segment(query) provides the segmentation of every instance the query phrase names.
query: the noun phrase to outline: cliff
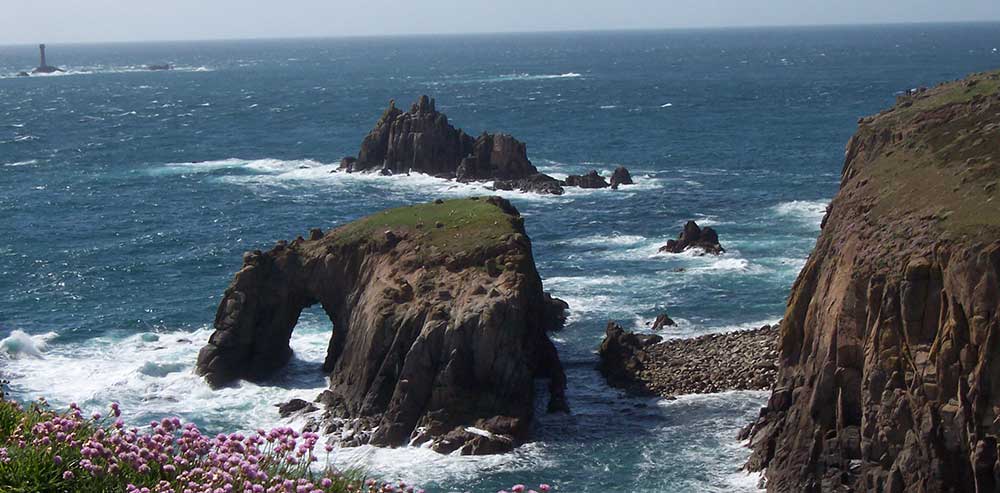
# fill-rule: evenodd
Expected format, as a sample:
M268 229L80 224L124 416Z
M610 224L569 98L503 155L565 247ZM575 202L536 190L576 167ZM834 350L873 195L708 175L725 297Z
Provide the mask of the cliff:
M549 378L549 410L564 410L565 377L556 351L545 330L561 326L566 305L543 292L521 216L509 202L497 197L444 201L384 211L324 233L313 229L309 238L279 243L269 252L250 252L224 295L214 323L215 331L198 356L197 370L214 387L242 378L259 380L283 366L292 354L288 343L301 310L318 302L330 317L333 328L323 371L329 374L330 388L317 399L326 406L325 430L347 443L394 446L432 441L435 449L446 452L458 449L467 454L500 452L511 448L526 439L535 403L534 381L538 378Z
M883 491L888 492L997 491L999 470L997 440L1000 430L1000 204L997 198L1000 161L1000 73L993 72L901 96L894 108L860 121L858 131L848 144L840 189L827 211L816 247L794 285L781 327L779 376L766 408L748 431L753 452L747 467L764 471L768 491Z

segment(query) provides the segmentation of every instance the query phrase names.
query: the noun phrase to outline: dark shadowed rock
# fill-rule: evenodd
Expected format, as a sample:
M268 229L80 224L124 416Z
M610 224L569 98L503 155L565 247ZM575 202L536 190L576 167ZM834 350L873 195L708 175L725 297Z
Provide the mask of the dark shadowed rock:
M600 176L596 170L591 170L590 172L584 175L569 175L563 183L567 186L572 186L592 189L609 187L609 185L604 178Z
M293 399L287 402L277 405L279 414L282 418L286 418L296 413L310 413L318 410L315 404L309 402L302 399Z
M432 441L431 447L479 454L507 450L524 441L533 416L536 378L549 379L549 410L566 410L565 379L556 349L545 332L563 324L565 303L544 294L522 219L512 204L498 197L446 201L384 211L311 238L279 243L270 252L249 252L219 305L212 336L198 355L197 370L214 388L241 379L260 379L282 367L292 354L288 343L302 309L320 304L334 325L323 369L330 377L330 388L317 399L326 407L326 421L319 427L342 443L394 446ZM441 227L420 227L440 223Z
M146 66L147 70L154 71L165 71L172 70L173 66L169 64L154 64Z
M496 180L494 183L494 188L500 190L506 190L510 191L515 190L523 192L530 192L544 194L562 195L564 191L560 181L545 174L537 173L524 178L505 180Z
M685 225L683 230L677 240L670 240L663 246L659 250L659 252L672 253L680 253L689 249L696 248L707 254L718 255L725 252L725 249L721 247L716 231L709 227L701 228L693 221L688 221Z
M384 173L397 174L416 172L465 181L510 180L523 178L539 173L527 158L526 145L509 135L484 133L475 139L449 123L447 116L437 111L435 101L424 95L405 112L395 107L393 100L363 142L356 161L349 166L350 171L378 170Z
M667 327L676 325L675 321L669 317L667 313L660 313L656 318L652 325L652 330L656 331Z
M634 184L629 170L623 166L618 166L614 171L611 178L610 185L612 189L617 189L621 185L629 185Z
M606 335L599 349L600 363L598 368L612 386L624 388L639 394L651 394L650 388L643 382L635 378L635 375L641 373L649 361L649 356L646 350L648 347L661 342L662 338L656 335L641 335L629 332L613 321L609 321L606 328Z

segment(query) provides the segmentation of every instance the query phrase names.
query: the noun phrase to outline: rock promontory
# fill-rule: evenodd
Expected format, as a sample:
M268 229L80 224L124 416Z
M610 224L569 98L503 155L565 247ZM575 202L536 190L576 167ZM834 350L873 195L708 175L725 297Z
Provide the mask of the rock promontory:
M767 489L776 492L826 491L929 492L994 492L1000 486L1000 250L1000 72L992 72L902 96L893 108L860 120L857 132L848 142L839 191L828 209L816 247L794 284L780 331L780 370L769 402L748 432L752 453L748 468L763 471Z
M312 230L308 237L280 243L270 250L249 252L223 297L214 322L215 331L198 356L197 371L213 386L227 385L238 379L262 379L279 369L291 358L290 337L302 309L319 304L328 315L333 325L323 371L329 375L329 388L317 400L326 408L321 428L344 443L390 446L426 443L443 452L459 450L464 454L505 452L526 439L535 405L535 379L548 379L548 390L543 399L550 410L565 410L565 378L556 349L546 333L564 322L566 304L545 294L533 258L531 244L517 210L501 197L441 201L380 212L329 231Z

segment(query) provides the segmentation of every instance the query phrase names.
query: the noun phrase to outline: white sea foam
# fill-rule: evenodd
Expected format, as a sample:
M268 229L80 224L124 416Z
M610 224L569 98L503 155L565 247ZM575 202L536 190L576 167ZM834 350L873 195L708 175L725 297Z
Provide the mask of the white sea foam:
M2 164L7 167L15 167L35 165L39 162L37 159L33 159L29 160L22 161Z
M16 72L7 74L0 75L0 79L19 78L26 79L44 77L57 77L83 75L106 74L136 73L145 72L155 72L143 65L110 66L100 65L93 66L71 67L63 67L64 71L45 74L31 74L30 77L18 77ZM172 68L171 72L207 72L214 71L213 68L205 66L195 66L179 65Z
M13 330L9 336L0 341L0 348L5 352L8 357L16 359L25 358L44 359L43 353L46 346L46 336L32 336L20 330Z
M660 104L660 108L666 108L671 107L674 105L671 103L666 103L661 105Z
M776 215L789 218L814 227L818 229L821 223L829 202L828 200L814 200L812 201L800 200L779 203L772 208Z

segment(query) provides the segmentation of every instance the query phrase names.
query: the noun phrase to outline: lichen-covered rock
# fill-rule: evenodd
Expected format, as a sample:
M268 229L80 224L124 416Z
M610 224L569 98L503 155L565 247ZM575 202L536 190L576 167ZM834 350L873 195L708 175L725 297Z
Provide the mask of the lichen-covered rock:
M396 446L443 438L468 440L455 446L465 454L500 450L500 442L517 445L525 440L535 403L534 381L538 378L549 378L548 407L553 410L565 410L565 379L558 355L546 332L562 325L565 304L546 295L532 257L531 245L516 209L503 198L450 200L384 211L328 232L277 244L270 252L249 252L219 305L213 334L198 356L197 370L214 387L240 379L265 378L286 363L292 353L288 343L302 309L320 303L334 325L323 369L330 376L330 387L319 399L327 409L326 429L347 443Z
M859 129L848 145L840 190L828 210L817 245L793 287L781 329L779 377L766 408L748 432L753 452L747 467L764 471L768 491L998 492L997 438L1000 434L1000 216L996 186L1000 171L1000 83L990 74L978 74L969 79L906 95L892 109L859 121Z
M719 255L725 252L720 243L717 232L711 227L700 228L694 221L688 221L685 225L683 230L677 240L668 240L666 244L658 250L662 253L680 253L690 249L697 249L703 254L708 254Z

